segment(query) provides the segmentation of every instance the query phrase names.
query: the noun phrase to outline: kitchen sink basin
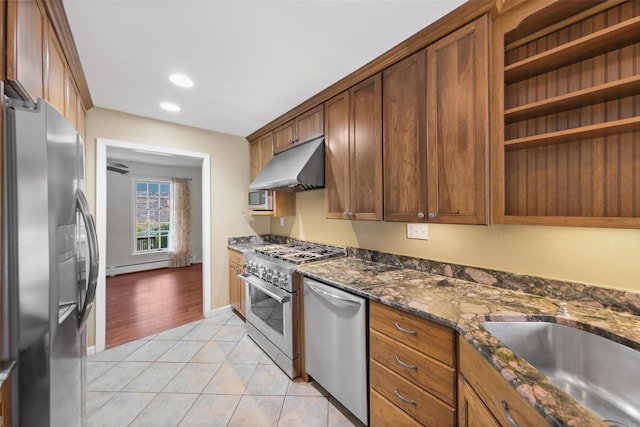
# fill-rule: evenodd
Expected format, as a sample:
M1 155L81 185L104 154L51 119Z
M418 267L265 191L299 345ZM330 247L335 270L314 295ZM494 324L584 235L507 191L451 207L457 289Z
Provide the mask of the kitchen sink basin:
M485 322L481 325L502 342L518 356L527 361L548 378L551 383L563 390L586 408L608 422L610 426L640 426L640 352L589 332L566 326L547 322Z

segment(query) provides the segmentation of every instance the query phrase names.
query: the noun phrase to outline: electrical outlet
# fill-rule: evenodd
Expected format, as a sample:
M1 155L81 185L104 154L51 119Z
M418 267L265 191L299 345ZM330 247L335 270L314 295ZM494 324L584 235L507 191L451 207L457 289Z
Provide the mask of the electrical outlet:
M428 240L428 224L415 223L417 224L407 224L407 239L415 239Z
M280 226L284 226L285 222L285 218L284 217L280 217L279 220L279 222Z

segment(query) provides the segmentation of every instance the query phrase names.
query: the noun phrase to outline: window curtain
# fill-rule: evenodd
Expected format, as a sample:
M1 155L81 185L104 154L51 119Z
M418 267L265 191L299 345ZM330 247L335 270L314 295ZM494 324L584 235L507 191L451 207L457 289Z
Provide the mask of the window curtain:
M190 257L191 209L190 197L191 199L190 179L186 178L171 178L171 199L169 248L168 267L171 268L183 267L189 265Z

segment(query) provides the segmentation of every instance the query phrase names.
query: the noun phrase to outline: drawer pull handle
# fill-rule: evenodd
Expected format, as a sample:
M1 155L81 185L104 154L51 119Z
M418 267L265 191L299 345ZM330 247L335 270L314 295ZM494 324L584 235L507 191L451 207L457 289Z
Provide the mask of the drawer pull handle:
M397 388L394 388L394 392L397 397L404 402L408 404L410 404L414 406L417 406L417 402L415 400L411 400L407 399L401 395Z
M394 357L397 363L402 366L409 369L416 370L417 370L417 366L415 365L410 365L406 363L401 360L400 359L398 355L394 355Z
M519 427L518 423L514 420L510 413L508 405L506 401L502 399L501 403L503 410L503 412L505 416L509 422L511 426L512 427Z
M404 333L416 336L417 334L418 333L414 330L409 330L402 327L396 322L394 322L394 324L395 328Z

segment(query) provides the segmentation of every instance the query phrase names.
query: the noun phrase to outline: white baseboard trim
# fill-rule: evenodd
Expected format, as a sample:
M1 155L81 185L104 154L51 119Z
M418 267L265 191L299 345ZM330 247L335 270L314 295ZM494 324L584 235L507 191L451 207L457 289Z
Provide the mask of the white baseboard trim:
M167 259L162 261L156 261L130 265L118 266L111 266L106 267L106 276L115 276L121 274L164 268L168 268L168 263ZM191 256L190 265L202 263L200 262L202 261Z
M89 346L91 347L87 347L87 355L92 355L96 353L96 351L95 346Z
M130 273L149 270L164 268L168 267L168 261L164 260L165 261L160 261L144 263L131 265L121 266L114 266L106 268L106 275L109 276L117 276L115 275Z
M231 305L227 305L213 310L210 310L204 314L205 319L206 318L211 317L216 314L232 310Z

